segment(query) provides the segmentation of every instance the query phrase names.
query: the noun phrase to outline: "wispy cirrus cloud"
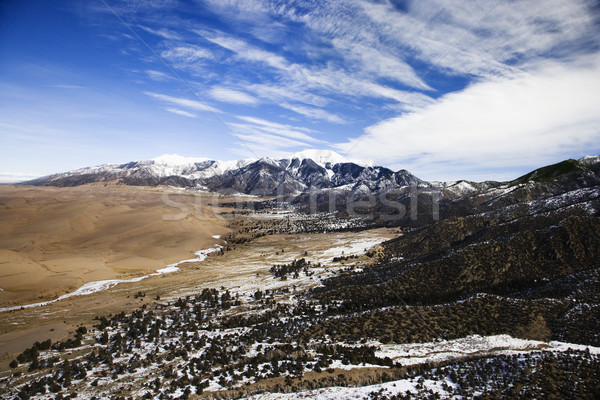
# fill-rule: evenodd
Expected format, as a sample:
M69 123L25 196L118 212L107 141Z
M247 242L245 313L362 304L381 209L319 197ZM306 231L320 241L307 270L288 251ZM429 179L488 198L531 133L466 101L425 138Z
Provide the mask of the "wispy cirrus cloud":
M333 38L332 43L344 56L352 65L356 65L361 69L364 74L369 74L376 77L393 80L403 84L410 88L429 91L434 90L419 77L411 65L403 60L388 53L387 54L378 49L365 44L357 43L345 39Z
M291 64L284 57L248 44L248 43L243 40L229 36L220 34L213 34L202 31L195 31L200 35L204 36L208 40L218 45L235 53L238 58L243 60L265 64L279 70L285 70L289 68Z
M337 124L343 124L347 122L347 121L337 115L331 113L322 109L304 106L305 105L296 105L288 103L281 103L280 106L288 109L309 118L311 120L321 120L326 121Z
M272 157L272 154L280 154L281 151L285 149L296 148L301 147L307 144L303 141L280 136L267 133L255 128L249 128L245 131L249 133L244 133L244 127L239 125L235 125L239 132L237 135L240 139L248 143L251 143L253 151L264 156Z
M142 25L139 25L140 28L147 32L165 39L172 40L182 40L182 36L176 32L172 30L164 28L154 29L150 27Z
M270 121L260 118L248 116L237 116L236 118L242 122L238 122L230 123L230 125L244 140L264 146L265 145L272 149L278 149L318 144L325 144L326 142L310 135L317 133L311 129Z
M171 80L174 78L171 75L161 71L153 70L145 70L146 73L149 78L155 81L161 81L159 82Z
M321 68L308 67L295 63L291 63L284 57L252 46L242 40L221 35L208 34L205 32L197 31L212 42L235 53L237 57L244 60L266 65L274 69L281 79L279 85L249 85L245 88L251 90L256 89L256 94L262 96L287 98L286 102L279 105L311 119L322 120L334 123L343 123L344 119L322 109L316 109L293 103L307 99L307 102L312 103L311 99L320 99L321 107L328 102L323 95L314 95L313 91L329 94L344 95L354 97L364 97L383 98L405 103L418 96L412 92L394 89L367 79L361 79L354 76L341 69L328 65ZM417 94L422 99L429 97L424 94ZM427 85L416 82L421 86Z
M220 113L220 110L209 105L199 101L176 97L152 92L143 92L147 95L155 99L189 109L197 111L207 111L215 113Z
M194 90L222 103L224 121L235 118L232 126L243 140L274 151L308 144L327 145L329 131L338 136L344 123L347 137L337 148L385 164L415 169L427 178L442 179L433 173L437 168L448 176L461 171L484 170L496 162L506 169L526 158L538 166L556 155L561 147L577 154L590 139L586 121L594 119L582 98L595 105L591 92L594 80L587 88L573 77L580 72L592 79L579 61L600 51L599 9L587 0L522 0L518 2L439 0L420 2L412 0L345 0L326 2L259 0L208 0L194 4L192 12L183 13L178 2L169 3L153 16L135 4L120 4L133 24L152 35L143 36ZM214 109L205 102L162 95L167 78L151 71L162 70L146 60L145 79L157 87L145 92L175 110L191 113ZM530 156L507 150L510 143L533 149ZM549 97L566 98L575 106L555 107ZM244 120L235 117L240 104L252 106ZM560 139L557 126L568 127L567 139ZM557 80L573 83L575 90L551 82ZM283 123L278 128L267 120L275 118ZM546 117L540 104L554 111ZM304 127L316 128L319 134Z
M197 115L190 112L170 107L168 107L164 109L169 112L191 118L197 118Z
M198 46L188 45L178 45L165 50L160 53L161 57L175 64L185 64L196 63L202 60L212 59L213 57L212 53L207 49Z
M497 76L511 76L532 67L549 54L559 57L561 46L578 44L591 36L594 21L584 0L576 0L569 6L558 0L550 0L543 4L530 0L508 5L494 0L487 0L467 5L457 2L436 0L432 3L351 0L307 5L302 2L281 3L267 0L245 1L207 1L212 12L232 22L241 23L245 32L266 25L277 25L277 34L254 35L255 40L248 36L218 30L198 29L182 20L182 24L207 42L232 53L217 55L205 45L201 45L186 35L187 44L169 47L160 54L175 66L184 69L203 64L227 65L228 90L252 95L266 104L270 102L311 120L340 123L349 119L331 111L343 103L364 104L361 99L366 98L386 102L379 107L388 111L393 104L398 113L425 107L449 89L442 86L439 93L436 83L442 79L439 75L464 76L464 82L450 90L461 90L472 77L485 79ZM176 18L169 27L139 24L147 31L171 41L183 37L175 29ZM219 72L212 69L209 75L211 79L218 78ZM437 75L436 80L427 82L432 69ZM251 104L251 99L239 97L240 104ZM351 107L346 111L353 115L355 108ZM237 99L231 92L231 103ZM219 100L226 100L224 91Z
M270 103L279 104L293 102L297 102L307 104L318 107L324 107L331 101L324 95L316 94L306 91L306 88L302 87L301 83L278 84L276 81L272 83L258 83L243 85L247 90L255 94L259 97L266 100Z
M313 77L313 83L319 80L332 90L335 86L327 82L341 78L344 83L352 82L354 88L361 89L355 95L381 96L394 99L398 98L375 81L379 79L390 79L417 90L431 90L432 86L423 80L429 69L417 73L411 64L415 57L436 70L454 74L487 77L517 73L519 69L548 56L549 51L559 57L561 47L589 42L595 31L594 15L585 1L576 1L568 4L558 0L543 2L527 0L514 5L493 0L467 4L456 1L415 2L406 0L401 8L398 2L373 2L353 0L323 3L309 7L300 2L292 2L285 5L268 1L251 2L229 1L226 6L213 4L213 8L232 18L251 14L255 19L259 15L273 20L300 23L306 27L304 37L317 37L328 50L327 54L343 62L349 71L336 70L328 63L319 68L303 66L291 66L289 62L276 55L259 52L238 40L219 37L214 41L252 61L264 60L272 67L282 69L296 68L298 76L287 83L292 83L303 75Z
M560 49L566 46L573 48L589 44L589 39L594 33L595 17L588 2L583 1L563 2L559 0L548 0L543 2L528 0L512 3L490 0L466 4L456 0L449 1L435 0L431 2L406 2L407 9L400 12L393 2L372 3L354 2L361 11L355 14L365 25L378 34L374 36L362 35L365 44L389 43L393 48L404 47L413 51L415 57L438 69L457 74L470 74L484 77L511 74L515 72L515 68L528 68L531 64L549 57L554 58L562 56Z
M212 98L219 101L228 103L241 104L254 105L260 102L258 99L244 92L239 91L226 88L222 87L213 87L209 93Z
M273 17L272 3L260 1L218 0L208 0L204 2L213 12L229 20L235 21L243 24L246 32L251 35L265 42L280 42L285 40L285 32L289 29L286 25Z

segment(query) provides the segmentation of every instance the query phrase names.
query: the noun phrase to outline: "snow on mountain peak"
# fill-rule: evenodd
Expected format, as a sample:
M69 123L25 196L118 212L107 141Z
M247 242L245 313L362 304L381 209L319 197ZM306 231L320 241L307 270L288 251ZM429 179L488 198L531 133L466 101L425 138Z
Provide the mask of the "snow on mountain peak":
M363 166L372 166L375 164L370 161L348 159L336 152L331 150L308 149L293 154L286 158L292 159L297 158L301 160L307 159L311 159L319 165L324 166L328 163L332 165L340 163L347 163L351 162Z
M317 163L322 165L328 163L334 164L339 163L344 163L348 161L345 158L339 154L333 151L329 150L308 149L303 151L292 154L289 158L293 159L297 158L301 160L306 159L311 159Z
M363 166L374 166L374 163L370 161L349 159L332 150L307 149L303 151L297 152L285 158L289 160L296 159L304 160L305 159L311 159L316 163L324 167L328 164L334 165L340 163L347 163L351 162ZM188 157L181 156L177 154L164 154L151 160L154 164L169 167L180 167L189 166L196 163L214 161L208 158ZM221 161L216 160L214 164L214 169L222 173L228 170L240 168L253 162L257 159L241 159L243 160ZM276 159L265 157L262 160L266 162L277 163Z
M595 155L597 156L585 156L579 159L579 161L585 164L590 165L600 163L600 155Z

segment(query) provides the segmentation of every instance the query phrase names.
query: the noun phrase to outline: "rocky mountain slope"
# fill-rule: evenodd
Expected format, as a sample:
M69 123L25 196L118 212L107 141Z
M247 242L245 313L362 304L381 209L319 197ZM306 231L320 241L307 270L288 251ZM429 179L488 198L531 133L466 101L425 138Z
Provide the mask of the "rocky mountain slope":
M399 201L409 210L411 205L407 195L409 187L418 189L420 195L434 194L442 203L442 213L450 209L448 216L456 214L458 210L486 209L490 204L515 202L526 199L539 199L581 188L592 187L599 184L600 156L587 157L577 160L568 160L533 171L512 181L504 182L487 181L483 182L460 181L431 183L422 180L405 170L394 171L372 163L348 160L333 151L308 150L280 159L265 158L228 161L218 161L202 158L188 158L172 155L166 155L150 160L88 167L35 179L24 184L47 186L77 186L92 183L112 183L139 186L151 186L164 185L214 191L222 193L239 193L259 195L285 195L317 192L326 197L331 190L352 195L374 194L384 196L390 201ZM432 199L421 198L418 205L430 208ZM295 202L303 202L302 197ZM379 203L380 208L386 206Z
M255 160L218 161L206 159L191 159L175 156L163 156L152 160L131 162L117 165L112 164L85 168L57 174L26 182L26 184L51 186L76 186L91 183L117 183L129 185L144 186L166 185L180 187L188 187L228 193L240 193L260 195L284 195L316 189L341 188L349 191L365 187L376 190L392 187L414 185L428 186L427 182L422 181L407 171L403 170L395 172L387 168L361 162L352 162L333 152L309 150L281 159L262 158Z
M321 277L318 266L306 261L307 253L287 254L292 262L271 267L265 286L239 293L207 288L182 297L146 303L135 312L98 317L93 331L81 326L74 337L58 343L40 342L17 356L10 367L12 376L0 380L0 394L17 398L57 393L81 393L80 398L273 398L362 398L383 400L409 398L468 398L491 399L534 398L599 398L600 388L600 157L589 157L540 168L510 182L460 182L421 186L416 204L411 203L411 188L392 191L386 185L395 174L379 170L368 182L384 182L374 189L391 197L369 205L371 215L383 216L393 198L409 211L396 221L399 236L357 258L339 249L331 255L342 265L331 275ZM267 175L281 184L293 184L284 178L297 175L308 188L326 184L307 171L331 170L338 180L346 173L350 180L375 170L342 163L331 165L300 158L293 160L258 160L232 169L229 182L220 180L221 188L268 187ZM291 213L284 218L270 218L269 225L241 226L235 232L254 235L237 242L234 234L226 238L229 244L243 246L264 234L297 232L299 222L314 216ZM279 202L264 202L264 215L280 215ZM434 218L431 211L435 191L438 195L439 218ZM319 282L306 292L299 288L301 282ZM413 219L410 207L417 207L418 215ZM336 221L342 213L336 202ZM315 214L317 219L333 214ZM355 190L358 197L368 192Z
M431 340L441 337L460 337L473 333L485 335L500 332L522 337L559 340L600 345L600 274L600 166L598 157L589 157L578 160L569 160L535 170L511 182L473 184L465 191L466 182L461 183L461 193L453 192L452 185L443 189L444 197L440 202L440 219L434 222L425 218L418 224L404 225L403 234L385 244L375 265L358 272L330 279L313 294L318 298L341 304L336 312L363 312L369 310L380 310L375 314L336 320L334 325L315 326L309 334L344 335L358 326L358 331L368 330L368 335L394 341ZM410 312L405 309L407 305L417 308ZM412 324L422 329L409 329Z

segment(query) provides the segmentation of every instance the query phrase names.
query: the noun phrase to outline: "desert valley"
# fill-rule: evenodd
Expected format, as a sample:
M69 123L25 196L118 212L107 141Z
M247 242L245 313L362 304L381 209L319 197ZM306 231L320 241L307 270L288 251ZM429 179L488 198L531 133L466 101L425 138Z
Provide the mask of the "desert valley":
M600 198L597 156L544 167L511 182L476 182L431 183L412 178L413 185L382 185L384 179L400 176L385 168L299 159L263 160L206 177L207 164L170 165L163 160L71 172L23 185L1 186L2 251L0 347L1 360L0 391L2 397L37 398L367 398L371 399L472 397L485 398L540 397L555 392L566 398L584 398L598 394L600 353L598 322L600 233L597 214ZM197 182L189 184L195 176L207 183L237 182L236 190L209 189ZM285 184L270 193L252 194L274 177ZM182 186L173 185L176 175L164 168L193 168L185 174ZM302 190L288 190L312 182ZM142 175L154 183L140 182Z

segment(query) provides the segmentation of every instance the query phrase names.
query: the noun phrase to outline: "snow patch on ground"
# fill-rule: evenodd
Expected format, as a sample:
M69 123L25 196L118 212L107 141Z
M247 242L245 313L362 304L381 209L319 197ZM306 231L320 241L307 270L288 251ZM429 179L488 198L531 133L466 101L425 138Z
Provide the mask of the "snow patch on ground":
M589 346L555 341L547 342L515 338L504 334L502 335L486 336L474 335L452 340L445 340L421 343L395 344L382 344L376 341L369 341L367 345L379 347L375 354L379 358L388 357L397 363L404 365L411 365L440 362L463 358L469 356L491 354L497 355L502 354L506 355L545 351L565 352L570 349L582 351L588 351L592 354L600 355L600 347Z
M177 264L180 264L184 262L199 262L203 261L207 258L209 254L219 251L222 247L223 246L217 245L216 246L216 247L198 251L194 253L197 257L196 259L189 260L183 261Z
M256 250L261 254L260 258L256 258L254 253L249 257L243 254L229 268L223 269L218 264L214 265L208 264L203 266L205 271L215 270L215 280L202 282L208 287L224 287L237 293L243 298L251 301L256 291L272 291L286 288L290 289L290 294L320 285L322 280L333 276L349 266L332 262L334 257L360 255L367 250L389 239L387 236L376 236L373 232L367 233L341 233L334 235L328 235L326 239L327 247L321 250L303 246L302 242L310 238L305 237L294 242L298 246L298 251L288 251L284 253L271 249L262 254L262 250ZM290 275L286 281L276 278L269 270L274 265L287 264L302 257L311 264L308 268L309 276L302 270L297 278ZM197 292L197 287L182 287L166 299L177 299L178 297L192 295ZM304 248L308 254L304 254Z
M417 389L417 379L406 379L374 385L358 387L331 387L294 393L267 393L246 397L248 399L259 400L276 400L309 399L331 400L350 399L363 399L373 392L378 392L382 389L388 395L393 395L404 394L408 392L415 394L425 390L431 389L435 393L439 393L441 398L447 398L450 394L441 388L438 382L430 380L424 380L422 383L423 389Z
M360 255L366 251L378 245L387 240L386 238L376 237L374 238L364 237L350 241L338 246L330 248L320 253L320 257L322 261L329 261L334 257Z
M541 349L551 349L551 345L544 342L514 338L508 335L483 336L477 335L473 335L468 337L452 340L445 340L434 342L402 344L392 344L386 345L375 342L369 344L378 346L379 350L375 353L377 357L383 358L388 357L395 361L405 365L410 365L421 364L427 362L433 362L446 361L472 355L484 354L492 352L495 354L510 354L534 351L538 351Z
M362 364L345 364L340 360L333 360L329 366L326 368L332 368L336 369L349 370L364 368L390 368L388 367L383 367L380 365L364 363Z
M596 355L600 355L600 347L589 346L553 341L549 343L539 341L514 338L508 335L483 336L473 335L464 338L424 343L382 345L377 342L366 343L370 345L377 345L380 349L375 353L377 357L389 357L405 365L419 364L464 358L465 356L488 353L499 354L521 354L533 352L548 351L564 352L570 349L589 352ZM449 398L453 395L442 388L444 382L451 388L455 384L448 380L436 381L415 377L410 379L397 380L375 385L356 387L331 387L293 393L266 393L244 398L256 400L326 399L330 400L347 399L365 399L370 393L382 391L388 396L410 393L414 396L429 390L439 394L441 398ZM351 365L344 365L337 359L330 367L348 370L369 366Z
M460 195L464 195L472 193L477 191L479 189L469 182L465 181L459 181L449 186L446 189L451 191L456 194Z
M588 351L592 354L596 355L600 355L600 347L596 347L592 346L576 344L569 343L556 341L551 341L550 344L553 347L549 350L559 351L564 352L562 351L567 351L571 349L581 351Z

